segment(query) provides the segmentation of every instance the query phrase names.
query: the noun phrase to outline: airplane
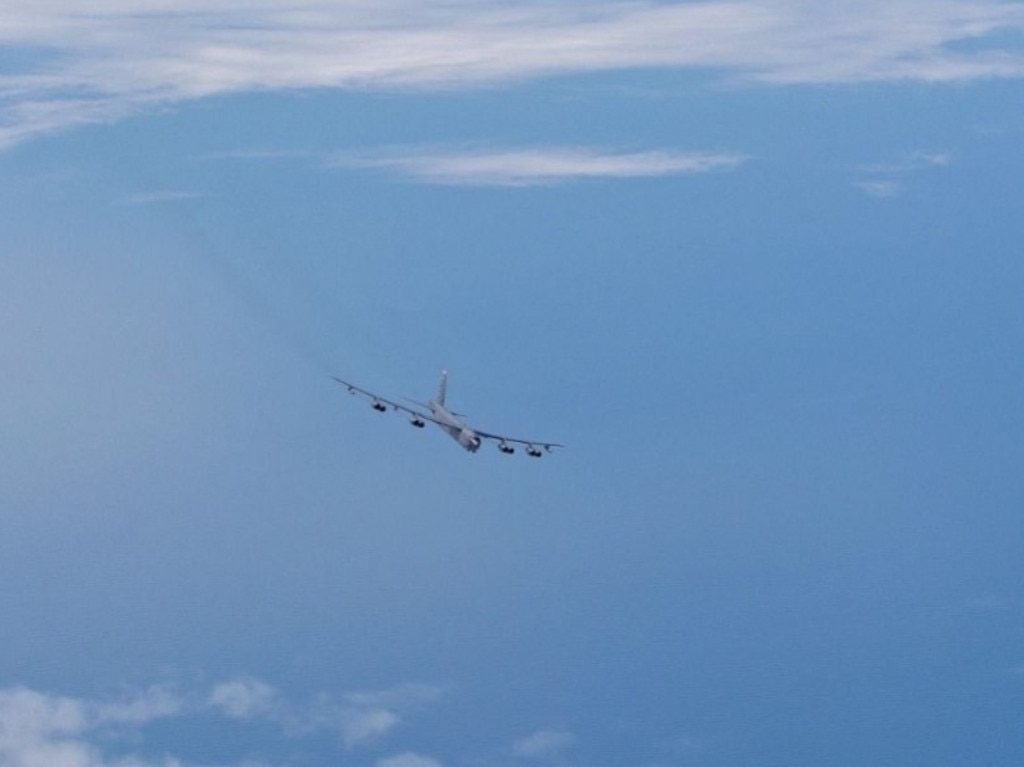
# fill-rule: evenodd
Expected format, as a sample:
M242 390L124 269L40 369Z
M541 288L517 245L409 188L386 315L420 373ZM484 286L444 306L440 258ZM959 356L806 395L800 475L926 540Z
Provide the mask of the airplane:
M558 443L514 438L482 431L471 427L461 420L461 415L448 409L445 405L448 373L442 370L438 393L429 403L412 402L427 412L391 401L334 376L331 378L346 387L350 394L363 396L371 399L371 406L375 411L383 413L389 409L409 415L411 426L423 429L428 421L437 425L469 453L476 453L484 440L496 441L499 452L508 455L515 453L515 445L522 445L527 456L537 458L557 447L564 447Z

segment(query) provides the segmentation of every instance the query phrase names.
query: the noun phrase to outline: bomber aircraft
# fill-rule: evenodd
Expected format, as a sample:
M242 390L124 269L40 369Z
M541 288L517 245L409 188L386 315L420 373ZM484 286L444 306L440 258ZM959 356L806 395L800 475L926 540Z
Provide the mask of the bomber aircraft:
M522 445L528 456L537 458L557 447L563 447L559 443L520 439L487 432L470 427L461 420L461 415L447 409L445 403L448 371L442 371L437 395L426 404L410 400L420 408L411 407L389 400L336 377L331 378L347 388L350 394L363 396L370 399L373 410L383 413L390 409L409 416L411 425L422 429L428 421L436 424L468 452L475 453L480 447L483 440L493 440L501 452L509 455L515 452L515 445Z

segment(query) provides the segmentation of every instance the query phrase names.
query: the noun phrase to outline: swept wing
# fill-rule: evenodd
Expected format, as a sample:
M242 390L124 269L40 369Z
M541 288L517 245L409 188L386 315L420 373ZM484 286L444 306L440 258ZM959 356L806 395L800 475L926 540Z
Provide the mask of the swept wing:
M421 428L428 422L435 423L458 440L457 433L461 428L471 441L475 436L477 445L480 440L490 440L496 443L499 450L507 455L515 452L514 445L521 445L530 457L540 457L545 452L550 452L563 444L542 440L531 440L478 430L458 420L457 415L446 410L436 402L416 408L383 397L332 375L333 380L346 387L350 394L363 396L371 400L371 407L380 412L391 410L409 415L411 425Z
M433 416L419 409L410 407L387 399L332 375L332 379L345 386L350 394L364 396L372 400L372 407L380 412L385 412L389 409L428 421L439 423Z
M497 441L499 450L510 455L514 450L510 445L515 444L522 445L525 449L528 455L535 457L539 457L541 448L547 452L551 452L554 448L563 447L563 444L539 440L529 440L505 436L474 429L475 434L481 438Z

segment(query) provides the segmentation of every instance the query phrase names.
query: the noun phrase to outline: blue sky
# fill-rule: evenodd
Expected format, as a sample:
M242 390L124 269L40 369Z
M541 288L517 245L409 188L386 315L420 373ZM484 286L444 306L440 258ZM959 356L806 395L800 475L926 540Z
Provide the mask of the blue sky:
M1024 757L1024 612L1022 429L1024 94L1024 3L990 0L607 2L165 2L0 1L0 361L5 372L0 408L0 759L1 767L602 767L1018 765ZM541 462L488 450L469 456L441 434L374 413L329 379L335 374L392 397L428 397L442 367L451 370L450 403L482 428L567 443Z

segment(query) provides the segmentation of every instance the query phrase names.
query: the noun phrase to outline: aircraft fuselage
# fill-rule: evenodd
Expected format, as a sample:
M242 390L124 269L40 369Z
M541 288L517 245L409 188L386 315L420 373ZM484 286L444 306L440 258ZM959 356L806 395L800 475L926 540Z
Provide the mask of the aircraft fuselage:
M432 415L444 431L467 451L474 453L479 449L482 440L471 428L466 425L456 416L435 400L432 400L429 404Z

